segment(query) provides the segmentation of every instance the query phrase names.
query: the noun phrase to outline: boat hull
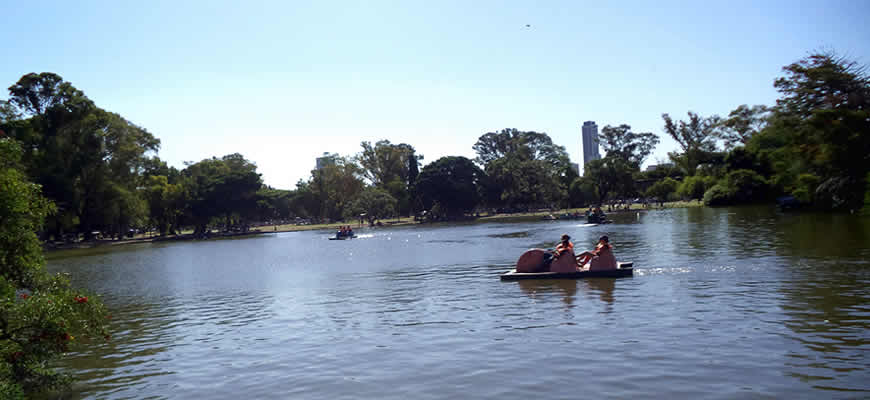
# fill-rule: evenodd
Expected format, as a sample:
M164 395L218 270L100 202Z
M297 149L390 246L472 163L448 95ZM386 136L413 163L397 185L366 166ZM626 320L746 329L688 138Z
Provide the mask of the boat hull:
M503 274L499 277L503 281L511 281L535 279L574 279L597 278L613 278L628 277L633 275L633 263L620 262L617 269L607 270L564 272L538 272L528 273L518 272L514 269Z
M353 236L348 236L334 237L330 237L329 240L347 240L352 239L358 237L355 235Z

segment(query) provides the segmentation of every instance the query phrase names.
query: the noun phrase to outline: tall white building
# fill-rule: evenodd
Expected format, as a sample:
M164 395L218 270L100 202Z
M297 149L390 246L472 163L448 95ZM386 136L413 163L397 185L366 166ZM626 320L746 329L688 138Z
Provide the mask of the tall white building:
M585 166L588 162L602 158L601 157L599 151L599 147L598 128L594 121L587 121L583 123L582 130L582 152L583 156L582 163Z

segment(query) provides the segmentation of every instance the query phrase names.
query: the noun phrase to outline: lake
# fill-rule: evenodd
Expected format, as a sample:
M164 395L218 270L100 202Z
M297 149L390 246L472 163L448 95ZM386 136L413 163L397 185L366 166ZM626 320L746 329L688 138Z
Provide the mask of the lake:
M112 314L110 342L87 346L81 343L59 364L79 379L63 398L355 399L536 398L850 398L870 396L870 219L844 215L778 213L770 207L673 209L614 215L614 224L589 226L579 221L429 225L359 230L357 240L328 241L329 231L282 233L244 239L133 245L49 254L49 270L71 272L74 284L101 294ZM635 262L635 276L621 279L502 282L498 279L528 247L553 247L562 233L569 233L578 250L591 248L601 234L609 234L619 260Z

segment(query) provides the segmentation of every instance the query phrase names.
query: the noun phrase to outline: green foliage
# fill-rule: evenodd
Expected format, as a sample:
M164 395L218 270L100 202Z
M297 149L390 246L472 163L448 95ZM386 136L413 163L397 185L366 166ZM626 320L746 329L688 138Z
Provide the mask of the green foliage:
M182 171L182 185L186 194L190 221L195 225L195 233L200 234L205 232L209 223L216 218L221 218L227 227L236 222L242 222L253 218L257 211L257 192L262 186L260 174L256 172L256 165L246 159L239 153L224 156L219 159L215 157L190 165Z
M462 216L466 213L470 212L478 205L480 198L478 186L484 177L484 173L470 160L464 157L443 157L423 167L417 182L417 189L425 207L433 214L440 217L453 218ZM437 214L435 208L437 204Z
M705 192L716 183L714 177L697 175L695 176L688 176L680 183L675 193L680 197L686 199L696 199L700 202L703 197Z
M762 105L757 105L750 107L746 105L741 105L730 113L728 118L720 122L722 129L718 132L720 137L725 143L727 150L736 146L745 145L750 138L759 132L766 126L770 111L769 107Z
M549 136L544 133L519 131L515 129L505 129L497 133L492 132L482 135L472 148L478 153L477 162L484 166L487 175L486 198L490 206L547 206L560 204L566 199L568 186L572 175L569 171L571 167L567 153L563 147L554 144Z
M661 115L665 123L665 132L679 144L683 151L682 153L671 153L670 156L673 162L679 166L690 176L695 175L698 165L703 162L708 153L716 151L716 139L718 135L717 131L720 121L719 116L714 116L705 118L689 110L688 121L679 120L675 123L667 113Z
M585 165L584 178L595 185L598 196L597 203L602 205L605 200L620 198L632 197L635 191L633 174L635 170L634 166L625 160L615 156L607 155L605 158L589 162Z
M348 220L353 220L360 217L360 215L365 214L364 218L372 225L378 220L387 218L396 215L397 200L387 192L376 188L370 187L363 190L344 210L344 217Z
M674 179L668 177L656 182L646 190L645 195L647 197L656 198L661 206L665 201L667 201L675 194L680 183Z
M603 148L608 156L612 156L620 158L627 162L635 168L639 170L641 164L660 141L659 137L652 133L636 133L631 131L631 127L625 123L616 127L608 125L603 128L599 136Z
M750 170L737 170L729 172L723 181L714 185L704 193L703 199L704 205L714 206L753 203L763 201L769 199L770 192L768 182L760 175L754 171Z
M370 142L365 141L361 143L362 151L356 158L366 179L370 181L375 187L385 190L398 201L398 205L401 212L406 214L410 212L413 187L418 174L419 161L423 159L423 155L418 155L412 146L404 143L395 145L387 140L380 140L373 147Z
M759 151L774 153L773 170L786 190L803 190L795 179L800 173L812 173L821 179L814 196L818 203L826 207L845 209L855 209L861 206L866 185L865 176L870 170L870 82L865 67L830 52L813 54L783 68L787 76L777 79L774 85L782 94L774 113L772 130L764 136L773 137L786 147L782 150L777 150L769 146L771 139L754 144Z
M594 182L587 178L577 176L571 184L569 188L570 207L584 207L599 200L598 194Z
M45 272L41 246L35 232L42 227L43 220L53 209L51 204L40 195L40 188L26 180L23 174L15 166L22 155L18 144L8 139L0 139L0 234L0 393L16 399L43 390L56 388L67 382L66 378L47 367L46 363L62 355L76 336L105 336L105 308L95 296L72 289L67 278L60 275L53 276Z
M730 190L725 182L720 182L712 187L704 194L703 203L707 206L723 206L733 204L733 195L731 190Z
M147 211L139 191L143 171L149 159L149 153L158 150L159 140L144 129L133 124L118 115L98 108L80 91L55 73L27 74L9 88L10 100L5 104L0 129L22 144L25 151L22 158L25 170L42 187L44 194L58 204L58 212L50 217L48 228L58 238L67 228L84 233L87 238L94 229L109 233L121 233L132 224L144 223Z

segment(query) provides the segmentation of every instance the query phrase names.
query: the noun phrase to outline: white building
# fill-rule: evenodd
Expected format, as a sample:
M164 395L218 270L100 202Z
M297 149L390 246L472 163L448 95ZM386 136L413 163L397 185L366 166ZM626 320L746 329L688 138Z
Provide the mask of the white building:
M335 165L335 159L337 158L337 154L333 153L324 152L322 157L316 158L316 169L319 170L323 168L328 165Z
M583 123L582 130L582 152L583 156L582 161L584 167L588 162L602 158L599 152L599 147L598 128L594 121L587 121Z

